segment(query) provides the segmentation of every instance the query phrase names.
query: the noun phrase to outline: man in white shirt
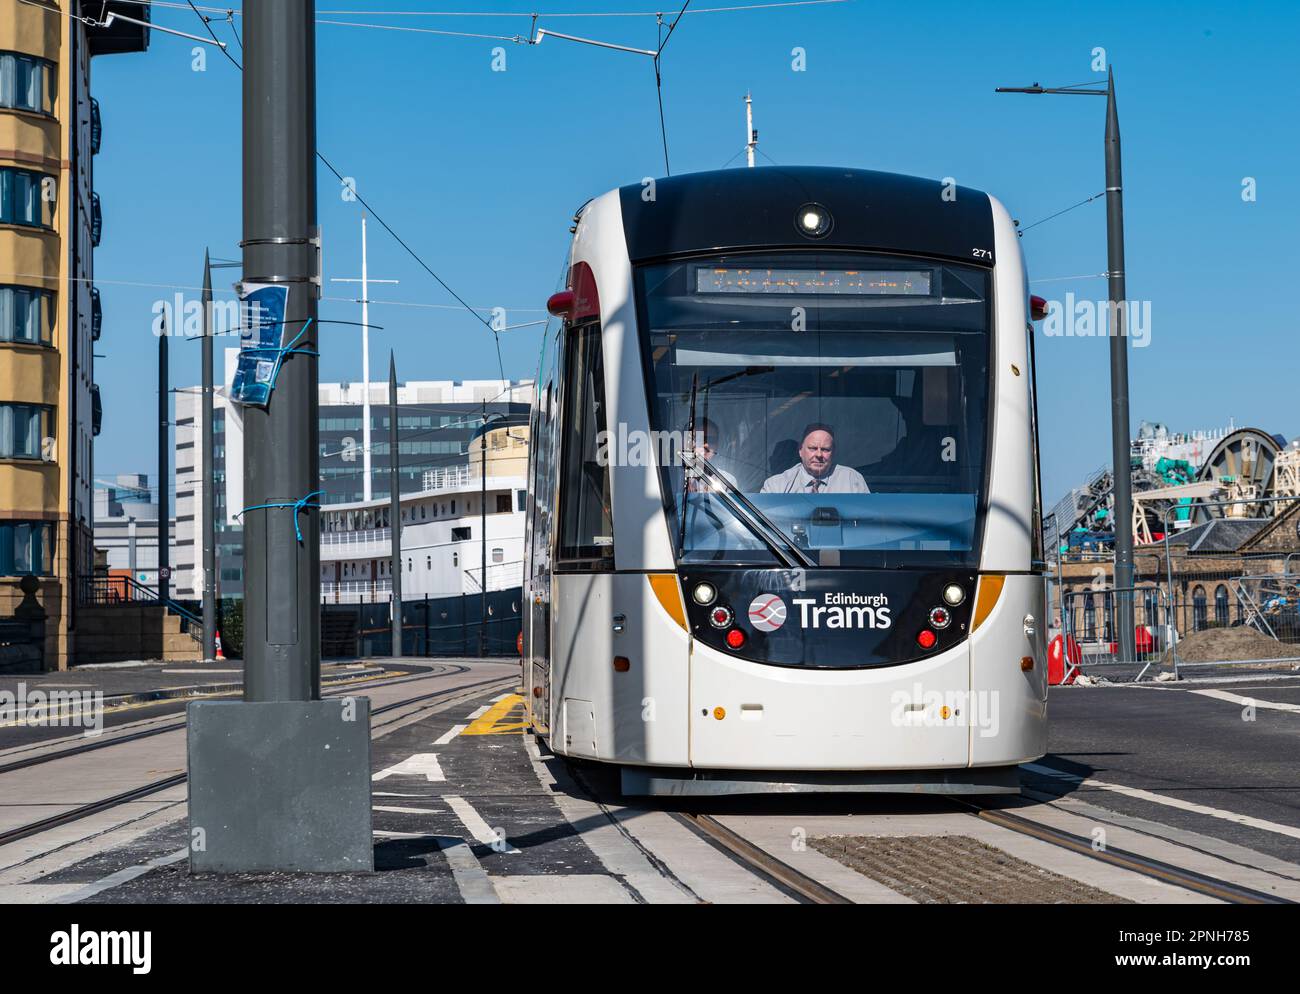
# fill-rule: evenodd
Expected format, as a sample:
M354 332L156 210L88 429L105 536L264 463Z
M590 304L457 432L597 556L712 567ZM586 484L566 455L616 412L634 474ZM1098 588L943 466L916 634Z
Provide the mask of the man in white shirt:
M850 467L834 464L834 432L831 426L823 423L812 423L803 430L801 444L798 451L800 462L786 471L769 477L762 486L760 493L794 493L816 495L822 493L869 493L869 489L862 475Z

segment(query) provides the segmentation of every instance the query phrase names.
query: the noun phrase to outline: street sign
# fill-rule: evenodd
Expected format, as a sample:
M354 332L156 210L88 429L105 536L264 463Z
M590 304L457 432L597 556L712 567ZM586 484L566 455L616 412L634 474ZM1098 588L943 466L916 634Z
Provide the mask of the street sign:
M166 566L159 567L159 579L164 580L169 580L172 575L172 571L170 567Z

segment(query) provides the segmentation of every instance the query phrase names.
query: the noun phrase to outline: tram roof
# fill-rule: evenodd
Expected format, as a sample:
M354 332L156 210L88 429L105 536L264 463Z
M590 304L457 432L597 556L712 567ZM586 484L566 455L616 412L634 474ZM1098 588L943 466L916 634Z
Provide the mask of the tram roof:
M792 248L834 250L863 250L932 256L985 265L993 264L993 218L989 195L974 189L907 175L849 168L764 166L685 174L655 180L651 194L645 181L619 188L624 227L631 261L641 262L673 255L714 251ZM825 208L833 220L830 232L814 239L796 228L796 213L811 203Z

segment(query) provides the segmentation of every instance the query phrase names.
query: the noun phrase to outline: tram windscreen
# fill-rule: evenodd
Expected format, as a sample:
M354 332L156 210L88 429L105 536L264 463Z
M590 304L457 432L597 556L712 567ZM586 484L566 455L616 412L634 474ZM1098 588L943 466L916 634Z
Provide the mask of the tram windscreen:
M990 272L973 267L900 258L796 253L678 261L639 267L636 282L656 448L681 561L776 565L789 557L792 545L816 565L855 567L976 565L983 502L989 411Z

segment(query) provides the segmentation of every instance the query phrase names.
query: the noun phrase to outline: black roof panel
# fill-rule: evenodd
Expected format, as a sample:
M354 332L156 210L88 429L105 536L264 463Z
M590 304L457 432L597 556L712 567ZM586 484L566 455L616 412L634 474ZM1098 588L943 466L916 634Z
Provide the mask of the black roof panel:
M623 220L631 261L641 262L670 255L725 250L789 247L837 250L852 249L935 256L989 265L994 262L992 211L988 196L980 191L911 176L849 168L769 166L686 174L621 187L620 192ZM795 221L798 210L811 202L825 207L833 218L833 228L823 238L808 238L797 229Z

